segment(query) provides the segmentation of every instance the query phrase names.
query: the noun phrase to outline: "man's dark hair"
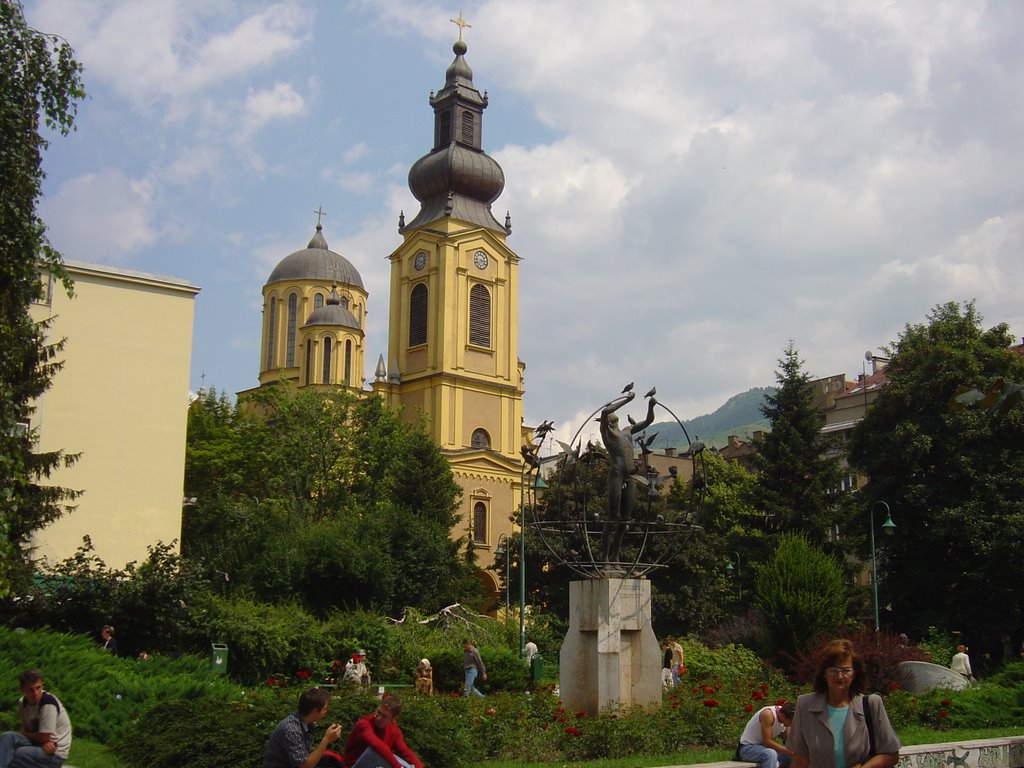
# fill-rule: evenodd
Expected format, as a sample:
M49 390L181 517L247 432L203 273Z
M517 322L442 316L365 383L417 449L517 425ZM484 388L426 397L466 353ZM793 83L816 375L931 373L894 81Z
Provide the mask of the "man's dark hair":
M34 683L43 679L42 672L38 669L33 668L21 672L19 676L19 686L23 687L27 684Z
M795 712L796 706L795 702L788 701L781 705L779 712L788 719L793 719Z
M393 718L397 718L401 709L401 703L397 696L393 694L386 694L382 697L381 702L391 713Z
M300 716L305 716L312 712L320 709L329 702L330 695L328 690L324 688L314 687L303 691L298 700L298 709Z

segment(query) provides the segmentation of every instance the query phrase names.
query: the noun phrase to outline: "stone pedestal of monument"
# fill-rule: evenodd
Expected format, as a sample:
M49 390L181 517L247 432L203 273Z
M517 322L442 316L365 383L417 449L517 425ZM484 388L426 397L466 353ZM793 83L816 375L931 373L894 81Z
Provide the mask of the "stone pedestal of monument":
M651 625L651 585L649 581L638 579L604 578L570 582L570 624L560 652L560 697L566 708L593 715L610 708L660 705L662 697L660 676L661 652Z

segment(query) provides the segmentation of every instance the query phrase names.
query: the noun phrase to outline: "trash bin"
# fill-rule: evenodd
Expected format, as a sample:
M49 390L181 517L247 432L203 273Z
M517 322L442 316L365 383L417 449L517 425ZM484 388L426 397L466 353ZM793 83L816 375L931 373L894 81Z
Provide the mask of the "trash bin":
M228 645L219 643L211 643L211 667L215 673L226 674L227 670L228 654Z
M533 656L530 667L530 680L533 685L539 683L543 675L543 657L538 653Z

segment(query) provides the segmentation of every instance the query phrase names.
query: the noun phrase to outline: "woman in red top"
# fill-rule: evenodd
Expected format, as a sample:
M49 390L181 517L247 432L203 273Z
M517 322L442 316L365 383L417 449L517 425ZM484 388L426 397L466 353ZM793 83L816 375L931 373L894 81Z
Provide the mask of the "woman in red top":
M342 763L345 768L375 768L385 763L394 768L423 768L421 761L406 744L399 728L395 722L401 708L401 702L393 695L385 695L375 713L362 717L355 723L346 740Z

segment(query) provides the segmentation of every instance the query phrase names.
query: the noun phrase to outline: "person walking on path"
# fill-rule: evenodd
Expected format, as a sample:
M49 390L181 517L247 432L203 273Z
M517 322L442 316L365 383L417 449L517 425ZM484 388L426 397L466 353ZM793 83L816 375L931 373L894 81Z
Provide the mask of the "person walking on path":
M468 638L462 641L464 664L464 695L468 697L469 695L484 696L482 692L475 687L475 682L478 678L485 681L487 680L486 668L478 651Z
M759 763L762 768L787 768L791 762L793 751L779 740L780 736L785 738L793 721L795 710L795 702L787 702L781 705L766 706L757 711L749 720L741 736L737 753L738 760Z
M967 648L963 643L957 646L957 652L952 658L950 666L951 670L961 675L970 682L974 680L969 657L966 652Z

